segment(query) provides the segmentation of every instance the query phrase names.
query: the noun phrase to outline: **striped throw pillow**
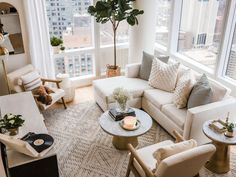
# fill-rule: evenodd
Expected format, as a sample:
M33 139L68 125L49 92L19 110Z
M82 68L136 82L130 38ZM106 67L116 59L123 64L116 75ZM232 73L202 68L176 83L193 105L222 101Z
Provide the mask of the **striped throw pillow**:
M30 91L40 86L41 84L42 86L41 78L38 72L37 71L33 71L31 72L26 74L20 77L19 82L18 80L18 84L23 86L26 91Z

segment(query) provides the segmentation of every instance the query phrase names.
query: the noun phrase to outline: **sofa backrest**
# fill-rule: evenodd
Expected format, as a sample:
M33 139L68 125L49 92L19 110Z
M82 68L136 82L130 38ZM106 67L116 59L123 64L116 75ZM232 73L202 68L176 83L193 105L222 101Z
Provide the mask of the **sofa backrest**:
M208 77L210 84L211 87L213 92L213 102L221 101L222 100L230 96L231 90L222 84ZM179 68L178 78L180 77L185 70L189 69L189 68L181 64ZM193 71L194 74L196 78L196 80L201 79L199 78L203 75L195 71ZM176 61L170 60L170 63L174 63Z

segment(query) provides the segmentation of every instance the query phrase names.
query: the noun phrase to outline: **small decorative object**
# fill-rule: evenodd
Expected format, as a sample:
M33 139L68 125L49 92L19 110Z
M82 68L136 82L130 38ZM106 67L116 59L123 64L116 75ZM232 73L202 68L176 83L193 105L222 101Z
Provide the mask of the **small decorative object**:
M116 108L113 108L109 110L109 114L113 120L114 119L115 121L119 121L123 119L124 117L129 116L136 116L134 109L130 108L128 108L128 109L125 113L119 112L117 112Z
M219 133L223 133L227 131L225 130L227 130L225 126L225 122L219 119L220 120L213 120L209 125L209 127Z
M1 119L0 120L0 128L4 128L8 131L10 136L14 136L14 135L18 134L19 128L20 127L22 126L25 120L22 119L22 115L14 115L10 113L8 114L7 114Z
M61 51L64 51L65 50L65 46L61 45L60 48Z
M229 122L229 112L226 119L226 121L225 126L227 130L224 134L225 136L229 137L233 137L234 136L234 132L235 124Z
M140 124L140 122L136 117L132 116L127 116L122 120L120 122L120 126L126 130L135 130L139 128Z
M116 101L117 105L117 112L121 112L123 113L127 112L128 108L127 107L127 102L129 98L129 94L127 90L123 88L117 88L115 89L114 89L113 93L113 97Z
M120 75L120 67L117 66L116 57L116 42L117 30L120 23L122 21L126 20L128 24L132 26L137 25L138 25L138 21L137 16L143 14L144 12L143 10L135 9L134 9L132 5L135 0L121 0L117 1L111 0L98 0L95 6L89 6L88 11L88 13L95 17L96 18L96 22L103 24L107 23L108 21L111 23L113 31L114 53L114 65L107 65L107 76L110 77Z
M54 36L50 39L51 46L53 47L53 51L54 53L58 53L60 50L60 45L63 44L63 43L62 39L58 38Z

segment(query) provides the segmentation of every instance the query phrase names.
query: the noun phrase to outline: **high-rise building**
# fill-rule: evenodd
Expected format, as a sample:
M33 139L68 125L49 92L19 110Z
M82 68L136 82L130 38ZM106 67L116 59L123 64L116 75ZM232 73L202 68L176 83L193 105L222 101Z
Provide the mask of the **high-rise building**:
M231 49L230 54L229 60L226 72L226 75L232 78L232 79L236 79L236 44L233 44Z
M49 27L49 31L51 36L63 37L63 33L68 29L74 28L73 27L73 22L74 18L72 18L76 15L82 15L86 14L88 7L91 3L91 1L89 0L46 0L46 7L48 19Z
M54 36L59 37L63 39L63 45L68 49L73 49L92 46L92 37L91 16L87 14L87 10L89 5L91 4L91 0L46 0L46 7L48 19L49 27L49 32L51 37ZM68 73L72 77L76 77L84 75L93 74L93 56L89 52L85 54L78 54L70 56L66 56L55 58L55 68L56 74L63 73Z

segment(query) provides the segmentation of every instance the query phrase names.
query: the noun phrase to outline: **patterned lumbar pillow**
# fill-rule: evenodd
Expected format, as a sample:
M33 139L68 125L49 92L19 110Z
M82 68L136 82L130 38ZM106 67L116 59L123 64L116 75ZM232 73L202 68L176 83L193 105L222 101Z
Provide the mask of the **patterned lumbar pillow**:
M206 75L204 73L201 78L199 80L194 86L191 92L188 100L187 107L188 109L202 105L204 105L212 102L213 100L213 93L210 84Z
M185 108L187 105L188 99L191 91L196 81L191 69L188 69L181 75L177 83L176 89L175 89L173 97L173 102L176 106L177 108L182 109L180 108Z
M149 85L155 88L161 89L162 90L171 92L175 89L177 77L179 65L179 63L171 64L169 65L164 63L157 59L154 59L152 65L151 73L149 79Z

